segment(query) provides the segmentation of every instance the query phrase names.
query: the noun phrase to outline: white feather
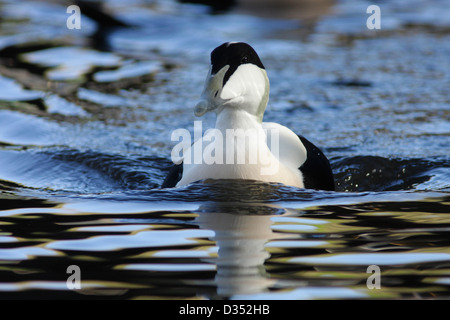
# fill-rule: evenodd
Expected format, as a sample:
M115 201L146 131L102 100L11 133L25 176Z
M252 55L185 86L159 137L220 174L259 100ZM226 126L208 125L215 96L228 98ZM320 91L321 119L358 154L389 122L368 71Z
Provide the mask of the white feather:
M244 99L240 102L241 105L247 107L254 106L258 107L262 97L266 89L265 72L264 70L252 64L243 64L238 67L228 80L222 90L220 97L223 100L229 101L235 105L234 99L241 97ZM247 110L250 114L257 110Z
M293 131L288 128L277 123L267 122L263 122L262 127L268 132L267 136L268 136L267 144L273 153L277 153L279 161L287 166L292 169L298 170L299 167L306 161L307 157L307 152L305 147L297 135ZM278 141L272 141L271 139L273 135L269 133L273 130L278 131L279 137ZM275 143L278 143L279 150L277 151L274 150L276 147Z
M298 169L306 157L306 151L297 136L286 127L275 124L261 124L251 115L245 111L226 107L217 117L216 128L223 138L221 142L215 139L211 141L204 137L196 142L189 151L192 159L201 159L201 163L190 163L184 162L183 175L177 186L179 186L206 179L237 179L256 180L268 182L281 183L302 188L304 187L302 174ZM227 145L227 131L231 128L244 128L249 132L253 132L251 143L243 146L238 144ZM207 148L215 150L220 154L216 157L222 159L221 163L206 163L204 156ZM233 162L227 164L227 156L230 152L234 154ZM237 157L245 153L245 163L239 163ZM276 153L272 152L267 143L268 138L273 149L279 149ZM251 156L256 153L256 162L252 161ZM272 139L278 135L279 142ZM268 137L264 129L268 129ZM277 131L277 135L271 133Z

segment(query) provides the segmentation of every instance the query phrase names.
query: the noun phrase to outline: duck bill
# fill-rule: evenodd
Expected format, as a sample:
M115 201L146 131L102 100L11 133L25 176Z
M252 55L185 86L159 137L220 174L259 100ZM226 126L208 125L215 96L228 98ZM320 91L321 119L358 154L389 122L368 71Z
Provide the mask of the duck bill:
M203 92L201 96L201 100L197 103L194 109L194 112L197 117L202 117L205 113L216 110L219 106L223 104L224 100L220 98L221 93L223 88L223 80L228 69L229 69L229 65L227 65L214 74L211 74L211 68L208 74Z

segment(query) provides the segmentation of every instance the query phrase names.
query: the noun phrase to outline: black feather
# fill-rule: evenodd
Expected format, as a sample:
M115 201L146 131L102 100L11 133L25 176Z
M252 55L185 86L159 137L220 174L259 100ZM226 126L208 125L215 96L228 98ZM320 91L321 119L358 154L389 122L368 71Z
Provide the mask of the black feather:
M170 169L161 187L162 188L170 188L175 187L177 183L181 180L183 172L183 162L179 164L173 165Z
M329 161L319 148L302 136L299 136L300 139L307 151L307 158L306 160L299 169L302 173L304 178L304 182L305 188L311 189L315 189L333 191L335 190L334 180L332 170Z

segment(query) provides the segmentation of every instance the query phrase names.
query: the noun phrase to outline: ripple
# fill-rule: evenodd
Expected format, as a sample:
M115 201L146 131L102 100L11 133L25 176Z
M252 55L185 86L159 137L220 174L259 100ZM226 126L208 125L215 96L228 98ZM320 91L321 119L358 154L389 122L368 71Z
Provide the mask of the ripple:
M12 79L7 78L0 75L0 100L15 101L26 101L40 99L44 97L44 92L23 89L22 86Z
M116 70L108 71L100 71L95 73L93 77L95 81L100 82L111 82L120 80L126 78L132 78L149 74L159 71L161 67L159 63L154 61L145 61L131 64L126 64L120 68Z
M29 260L33 259L37 257L48 256L57 256L58 254L56 251L44 248L38 247L22 247L18 248L4 249L0 250L0 259L7 260L14 260L18 261Z
M444 175L440 171L438 176L446 180L440 182L446 188L450 187L450 180L446 179L447 171L450 172L448 159L432 159L428 160L422 159L391 159L382 157L368 156L356 156L332 160L332 165L338 187L338 190L353 191L384 191L406 190L413 189L421 185L434 178L437 174L436 169L445 171Z
M232 298L235 300L298 300L331 299L337 298L338 299L347 299L366 298L369 296L361 290L356 290L347 288L325 287L309 287L307 288L302 288L285 292L264 293L249 295L237 295Z
M96 236L84 239L77 240L55 241L46 245L46 248L62 250L89 251L111 251L132 248L153 247L182 246L197 244L201 242L200 238L208 238L215 234L208 230L187 230L153 231L143 231L127 235L118 235Z
M65 131L64 129L56 123L50 122L38 117L7 110L0 110L0 141L15 145L36 145L45 146L62 144L61 136L57 134Z
M75 191L85 191L113 190L118 188L114 180L103 174L84 165L60 161L56 161L53 157L43 153L35 152L13 151L4 151L0 150L0 174L2 179L12 181L33 188L44 188L48 190Z
M54 80L60 81L63 80L71 80L76 79L93 70L95 66L109 67L119 65L121 62L121 58L113 53L105 53L78 47L58 47L27 53L23 55L23 59L30 63L52 68L46 72L47 79Z
M157 264L132 264L116 267L119 269L139 271L151 271L174 272L192 272L213 271L217 270L215 264L185 264L181 263L177 264L164 264L161 263Z
M306 257L296 257L285 260L288 263L321 265L358 265L362 266L375 265L385 266L386 265L392 266L399 265L422 264L436 262L445 262L450 261L450 253L432 253L410 252L405 252L403 253L358 253L329 255L325 255Z

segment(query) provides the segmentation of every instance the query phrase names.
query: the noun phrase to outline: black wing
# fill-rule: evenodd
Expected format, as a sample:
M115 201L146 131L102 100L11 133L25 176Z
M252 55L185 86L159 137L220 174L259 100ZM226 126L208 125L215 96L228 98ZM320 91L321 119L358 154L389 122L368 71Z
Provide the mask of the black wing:
M305 188L312 189L318 189L323 190L334 191L335 187L333 175L331 167L329 161L319 148L302 136L298 136L305 147L307 152L307 158L305 162L299 169L302 173L304 178L304 182Z
M173 165L170 169L168 174L165 179L161 187L162 188L168 188L175 187L177 183L181 180L183 171L183 162L179 164Z

